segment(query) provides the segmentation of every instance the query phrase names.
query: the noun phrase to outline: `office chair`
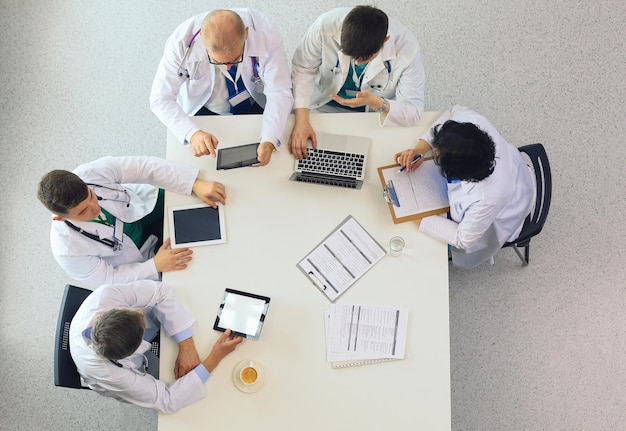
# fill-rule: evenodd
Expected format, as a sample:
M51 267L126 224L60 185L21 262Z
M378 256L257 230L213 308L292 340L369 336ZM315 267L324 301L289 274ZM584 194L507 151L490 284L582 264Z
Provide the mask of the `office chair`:
M552 185L550 164L545 149L541 143L533 144L519 147L520 152L526 154L531 161L535 176L537 189L536 201L532 210L525 220L523 227L517 239L513 241L505 243L502 248L511 247L522 261L522 265L525 266L529 264L529 247L531 238L539 234L543 227L549 211L551 200ZM524 256L518 249L524 247Z
M69 350L69 330L71 321L80 306L87 297L93 291L68 284L66 285L61 303L57 325L55 342L54 363L54 382L55 386L77 389L90 389L82 384L81 379Z
M71 321L82 303L93 291L68 284L66 285L61 304L57 326L55 343L54 364L54 382L55 386L77 389L89 389L89 387L83 385L75 364L70 354L69 347L69 330ZM151 341L151 347L145 354L148 361L148 365L147 372L158 379L159 374L160 332L159 330Z

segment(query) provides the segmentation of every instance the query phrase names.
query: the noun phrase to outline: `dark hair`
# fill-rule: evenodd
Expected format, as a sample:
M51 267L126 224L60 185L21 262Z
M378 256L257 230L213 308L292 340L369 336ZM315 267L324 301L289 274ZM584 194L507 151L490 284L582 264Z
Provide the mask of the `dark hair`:
M145 318L134 309L124 308L115 308L105 312L98 316L92 330L91 334L92 344L96 353L110 360L117 360L125 358L134 353L139 347L142 341L145 329Z
M46 208L55 214L60 215L65 215L89 196L88 188L84 181L74 173L63 170L53 170L44 176L39 183L37 197Z
M372 56L382 48L388 31L388 16L381 10L371 6L356 6L348 13L344 19L341 30L341 49L344 54L359 60L364 60Z
M443 174L449 179L458 179L473 182L481 181L491 175L495 167L495 144L489 135L472 123L461 123L450 120L441 125L434 126L432 146L435 150L434 155L435 163L440 167Z

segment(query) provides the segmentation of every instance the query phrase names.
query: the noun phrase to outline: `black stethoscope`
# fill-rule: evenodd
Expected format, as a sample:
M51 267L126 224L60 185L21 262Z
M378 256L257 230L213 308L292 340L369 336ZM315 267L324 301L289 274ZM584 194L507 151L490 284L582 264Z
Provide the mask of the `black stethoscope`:
M114 251L116 252L122 249L122 242L115 238L111 239L107 238L101 238L97 235L86 231L70 222L69 220L65 220L65 224L72 229L84 236L92 240L110 247ZM126 197L125 199L110 199L101 197L96 194L97 199L98 201L107 200L115 202L119 202L126 203L126 206L129 207L131 198L127 190L126 189L122 189ZM89 185L119 192L119 189L99 185L90 183L86 183Z
M388 73L388 80L386 85L385 86L379 85L370 85L370 88L374 89L381 90L387 87L387 86L391 80L391 71L392 69L391 64L389 60L387 60L383 62ZM335 75L339 75L343 72L342 71L339 58L338 57L335 66L330 69L331 73Z
M193 44L197 37L201 31L201 29L194 33L188 43L183 56L181 60L177 69L177 75L181 77L185 76L186 79L191 79L189 72L182 68L188 58ZM251 80L254 84L258 84L262 82L261 81L259 70L259 62L257 56L251 57L252 65L253 76Z
M141 367L142 369L140 370L133 367L126 367L137 374L141 376L145 376L147 374L148 368L148 361L147 357L143 354L143 361ZM124 368L124 365L119 362L120 361L109 359L109 361L116 365L116 366L120 368Z

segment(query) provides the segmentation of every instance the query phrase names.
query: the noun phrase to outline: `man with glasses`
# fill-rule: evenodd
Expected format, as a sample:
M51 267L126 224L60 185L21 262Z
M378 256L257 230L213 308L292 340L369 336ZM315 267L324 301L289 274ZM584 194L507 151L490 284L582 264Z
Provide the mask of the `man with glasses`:
M408 29L398 22L389 19L383 11L371 6L357 6L353 8L337 8L323 14L312 24L294 53L292 64L295 122L289 142L289 150L298 159L305 158L308 139L316 148L316 135L309 121L309 111L314 110L321 112L379 112L380 126L414 126L419 120L424 110L424 85L425 79L420 48L416 38Z
M180 24L166 42L164 53L157 70L150 96L151 109L182 143L190 145L194 156L211 155L215 157L219 138L208 131L200 130L188 116L201 115L224 115L263 114L263 118L257 157L260 165L268 164L274 149L280 149L280 140L293 104L290 75L281 37L276 26L262 13L253 9L241 9L219 10L195 16Z
M141 406L156 409L164 413L172 413L205 397L207 392L204 384L221 360L242 342L242 338L235 336L228 330L217 339L209 355L201 362L192 337L193 316L181 306L171 289L159 281L143 280L127 284L104 285L98 288L86 298L72 320L69 331L70 352L84 383L99 394ZM150 341L156 334L159 323L163 332L178 343L179 351L174 368L174 382L167 384L147 373L150 369L145 354L151 347Z
M162 234L164 208L163 189L186 195L194 194L212 207L216 207L217 202L225 203L225 188L221 183L199 180L199 169L180 165L155 157L114 157L108 156L79 166L72 172L64 170L54 170L43 176L38 187L38 198L45 207L53 213L50 237L53 255L61 267L73 278L93 288L104 284L129 282L144 279L158 280L160 272L185 269L191 258L192 251L187 248L170 249L168 238L154 255Z

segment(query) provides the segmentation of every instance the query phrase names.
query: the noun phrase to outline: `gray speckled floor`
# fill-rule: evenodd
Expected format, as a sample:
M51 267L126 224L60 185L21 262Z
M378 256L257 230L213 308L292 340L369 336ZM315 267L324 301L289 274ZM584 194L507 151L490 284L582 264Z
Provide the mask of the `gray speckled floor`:
M626 430L626 342L624 336L626 309L626 199L621 182L626 161L626 74L626 9L623 0L600 0L586 3L528 0L523 2L428 0L418 2L378 0L377 5L409 26L420 39L427 75L426 110L442 110L458 102L485 114L509 141L518 145L539 141L545 144L552 162L555 197L545 231L532 242L531 265L522 269L512 250L501 251L495 265L468 272L453 269L450 274L452 416L453 430ZM156 429L156 413L98 397L94 393L55 388L52 383L52 340L62 288L69 279L56 265L48 248L49 215L34 197L40 175L54 168L68 168L103 155L144 154L164 156L165 129L148 109L148 92L166 37L184 18L207 9L242 5L231 1L150 2L53 0L0 0L0 106L1 154L0 257L2 284L0 288L0 430L79 430ZM338 5L358 5L358 1L316 1L294 12L293 1L250 1L246 3L273 17L284 38L289 58L308 24L323 11Z

